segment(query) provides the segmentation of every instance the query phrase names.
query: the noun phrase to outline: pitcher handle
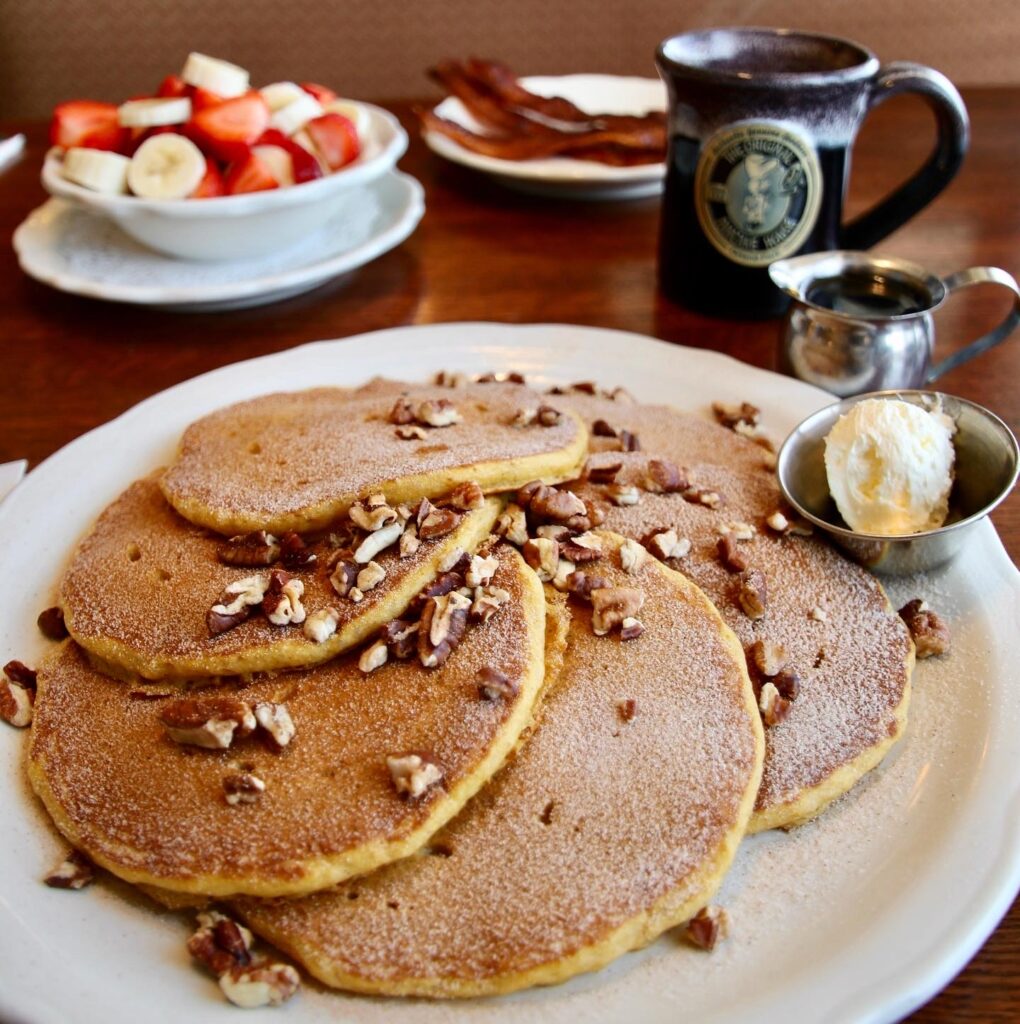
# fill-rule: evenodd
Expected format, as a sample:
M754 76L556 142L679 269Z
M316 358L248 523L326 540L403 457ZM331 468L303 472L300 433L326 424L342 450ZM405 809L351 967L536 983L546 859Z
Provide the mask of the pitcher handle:
M931 68L908 62L893 62L881 67L868 95L868 111L899 93L913 93L919 95L928 103L936 117L937 135L936 145L929 157L913 176L875 206L841 228L840 249L866 250L901 226L935 198L950 182L960 167L969 143L969 121L962 98L948 78Z
M945 373L963 364L1005 340L1020 323L1020 286L1010 274L1000 268L990 267L973 267L951 274L942 280L948 294L976 284L989 283L997 284L1007 288L1013 293L1014 299L1010 312L998 326L960 350L931 367L926 378L926 383L931 383Z

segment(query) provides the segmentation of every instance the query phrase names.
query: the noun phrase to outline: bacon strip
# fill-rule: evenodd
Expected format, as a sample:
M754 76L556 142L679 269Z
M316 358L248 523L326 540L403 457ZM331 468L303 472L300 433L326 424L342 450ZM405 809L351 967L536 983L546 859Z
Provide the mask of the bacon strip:
M591 114L562 97L541 97L523 88L511 70L501 63L473 58L463 63L451 60L443 61L429 72L435 81L461 101L472 117L487 130L485 134L473 132L430 111L416 110L424 128L443 134L471 152L507 160L527 160L557 155L621 166L660 162L666 157L666 115L656 111L643 116Z

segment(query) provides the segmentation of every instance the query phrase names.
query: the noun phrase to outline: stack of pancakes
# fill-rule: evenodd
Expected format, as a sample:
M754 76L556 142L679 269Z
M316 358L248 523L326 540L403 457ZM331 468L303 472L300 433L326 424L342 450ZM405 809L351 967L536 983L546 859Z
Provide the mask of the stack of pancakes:
M914 647L876 580L782 514L771 452L743 431L583 385L539 395L514 379L443 377L431 387L376 380L361 387L265 396L213 413L186 430L174 465L132 485L104 512L74 554L59 591L69 637L40 668L28 760L30 781L62 834L93 861L172 907L215 900L327 984L359 992L448 997L490 994L558 981L601 966L706 909L747 832L799 823L817 814L880 760L904 730Z

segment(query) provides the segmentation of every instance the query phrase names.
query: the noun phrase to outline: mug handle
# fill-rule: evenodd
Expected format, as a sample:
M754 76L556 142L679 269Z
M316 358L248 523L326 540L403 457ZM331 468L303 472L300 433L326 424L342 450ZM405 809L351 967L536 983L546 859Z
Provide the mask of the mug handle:
M1012 276L1002 269L991 267L973 267L950 275L942 280L948 294L976 284L993 283L1005 287L1013 293L1013 303L1009 314L997 327L930 368L924 383L929 384L945 373L952 370L1005 340L1020 322L1020 287Z
M870 110L894 96L904 93L920 94L932 109L937 121L937 138L934 150L917 173L874 207L841 228L841 249L866 250L901 226L935 198L949 183L958 171L968 147L969 137L969 120L962 98L949 79L939 72L925 66L908 62L895 62L882 66L871 86L866 108Z

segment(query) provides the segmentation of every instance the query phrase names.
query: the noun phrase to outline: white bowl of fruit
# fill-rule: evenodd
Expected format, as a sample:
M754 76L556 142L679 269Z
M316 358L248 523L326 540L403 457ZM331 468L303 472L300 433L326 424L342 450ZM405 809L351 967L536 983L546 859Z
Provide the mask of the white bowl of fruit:
M80 203L111 218L128 234L150 248L175 257L200 260L220 260L260 256L297 242L322 226L350 189L369 182L391 169L407 148L407 136L395 117L380 108L339 98L331 89L312 83L278 82L257 90L250 88L248 71L224 61L192 52L180 75L167 75L154 96L133 99L119 106L80 99L60 104L53 113L50 149L43 164L42 181L49 194Z

